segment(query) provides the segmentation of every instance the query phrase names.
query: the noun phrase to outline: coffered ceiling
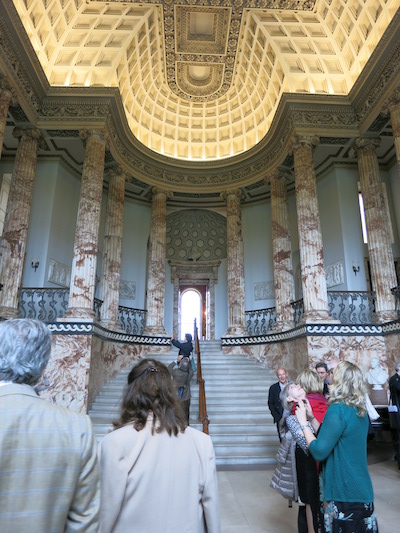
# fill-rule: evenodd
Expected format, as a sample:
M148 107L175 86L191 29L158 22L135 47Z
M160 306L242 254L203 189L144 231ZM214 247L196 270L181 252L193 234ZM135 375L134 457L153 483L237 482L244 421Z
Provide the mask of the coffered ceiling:
M348 95L399 6L399 0L288 0L284 1L216 0L146 1L142 2L82 0L14 0L15 7L51 86L76 87L115 87L119 89L130 130L139 141L154 152L180 159L210 160L230 157L250 149L263 139L269 130L283 93L301 94Z
M316 169L322 171L331 163L349 157L352 137L367 133L385 137L378 156L384 165L393 159L394 150L389 117L382 118L379 105L400 85L399 52L400 0L180 0L109 1L87 0L4 0L0 15L0 72L14 83L21 107L10 111L9 127L27 118L42 130L50 152L61 154L75 169L81 165L84 152L79 146L78 130L86 125L107 124L111 149L109 159L125 166L131 173L132 196L147 195L149 187L162 183L174 191L174 201L194 199L216 202L222 188L241 186L247 199L258 199L266 195L264 179L270 170L278 165L293 169L288 140L293 133L317 133L322 138L315 156ZM14 145L10 135L6 135L4 152L12 152Z

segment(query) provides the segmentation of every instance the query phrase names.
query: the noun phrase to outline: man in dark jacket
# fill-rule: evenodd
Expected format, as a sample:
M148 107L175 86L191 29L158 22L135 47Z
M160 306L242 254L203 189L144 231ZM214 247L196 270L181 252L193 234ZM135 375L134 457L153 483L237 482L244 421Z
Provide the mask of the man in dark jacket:
M182 355L185 357L189 357L191 352L193 351L192 336L191 334L187 333L185 335L185 342L180 342L176 340L174 334L171 341L174 346L180 349L178 355Z
M183 355L179 355L177 360L169 364L168 368L174 383L183 411L185 414L189 426L189 419L190 405L191 393L190 382L194 373L190 365L188 357L184 357Z
M274 419L274 421L277 425L278 435L281 441L279 429L279 423L282 417L283 409L280 399L280 394L281 390L285 387L288 382L287 378L288 374L286 370L282 367L277 369L276 375L277 375L279 381L271 386L269 389L268 400L268 406Z

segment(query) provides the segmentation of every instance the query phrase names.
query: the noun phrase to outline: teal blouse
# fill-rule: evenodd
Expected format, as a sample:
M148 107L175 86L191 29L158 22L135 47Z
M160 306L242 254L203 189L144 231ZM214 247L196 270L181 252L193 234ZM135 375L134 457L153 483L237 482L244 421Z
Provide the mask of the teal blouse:
M373 490L367 464L367 448L368 416L358 416L356 408L348 406L343 403L334 403L329 406L316 440L310 443L309 449L314 458L322 464L322 485L324 501L355 502L366 503L373 502Z

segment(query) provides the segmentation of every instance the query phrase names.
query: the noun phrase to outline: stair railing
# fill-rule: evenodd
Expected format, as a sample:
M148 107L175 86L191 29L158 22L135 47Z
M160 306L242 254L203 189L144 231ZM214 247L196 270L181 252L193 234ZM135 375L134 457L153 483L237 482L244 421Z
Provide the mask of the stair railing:
M203 426L203 432L209 435L209 421L207 413L206 403L205 382L202 377L201 358L200 348L198 336L198 330L195 319L194 327L195 352L197 356L197 382L199 385L199 415L198 420Z

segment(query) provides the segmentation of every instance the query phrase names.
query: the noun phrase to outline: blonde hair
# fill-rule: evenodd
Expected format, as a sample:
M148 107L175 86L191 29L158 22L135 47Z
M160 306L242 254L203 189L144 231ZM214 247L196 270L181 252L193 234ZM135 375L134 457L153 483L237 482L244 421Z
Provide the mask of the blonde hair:
M340 361L334 371L334 378L333 383L330 387L329 392L330 392L328 402L329 404L336 403L343 403L346 405L355 407L358 411L358 416L364 416L366 413L366 399L367 389L363 375L359 367L347 361Z
M298 375L296 379L296 383L300 385L304 390L306 394L313 393L318 393L322 394L324 385L316 371L310 370L304 370Z

